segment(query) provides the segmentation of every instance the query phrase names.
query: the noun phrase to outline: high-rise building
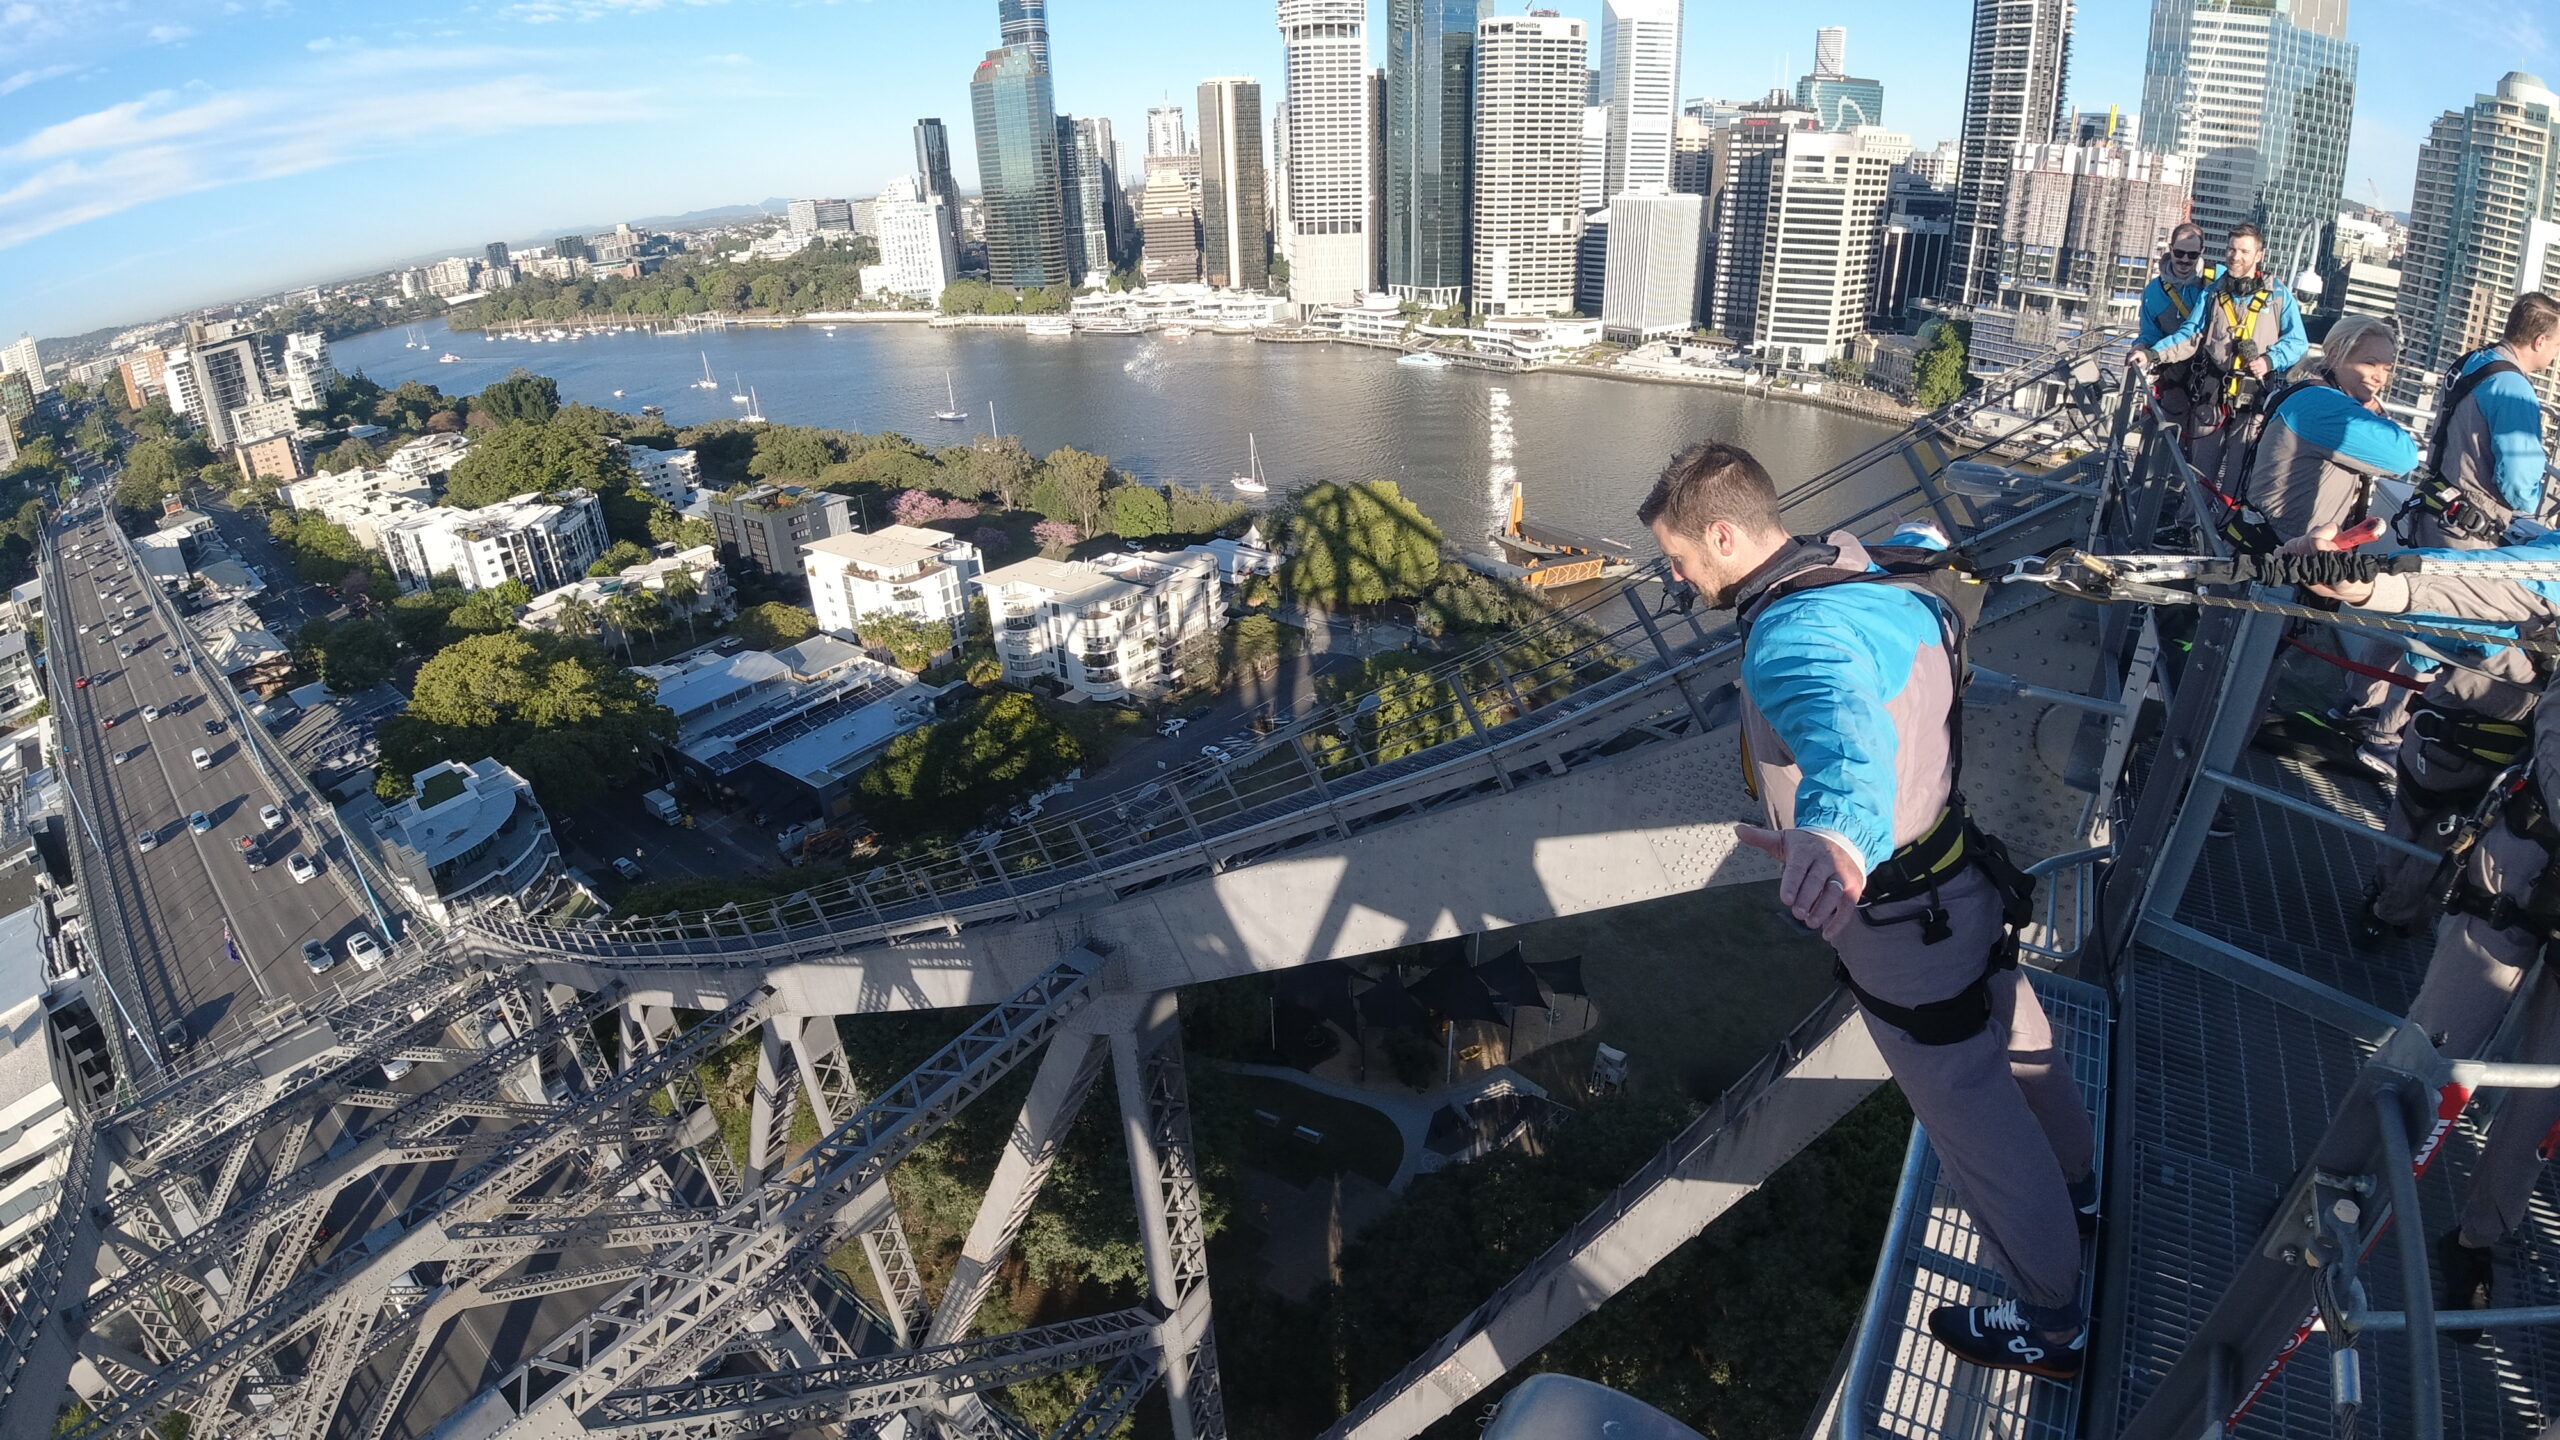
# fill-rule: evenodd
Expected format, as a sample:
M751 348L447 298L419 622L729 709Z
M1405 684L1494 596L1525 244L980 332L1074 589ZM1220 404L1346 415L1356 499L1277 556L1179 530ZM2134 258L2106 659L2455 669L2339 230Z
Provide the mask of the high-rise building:
M2056 137L2068 143L2083 145L2106 144L2137 146L2141 143L2141 123L2139 114L2112 107L2105 111L2081 111L2073 118L2067 136Z
M2112 144L2080 145L2058 143L2024 148L2015 158L2003 228L1999 305L2132 329L2141 295L2174 228L2188 216L2189 164L2183 156Z
M1143 274L1149 283L1188 283L1200 280L1201 243L1199 218L1190 186L1178 171L1169 167L1150 168L1140 203L1140 218L1144 236Z
M1628 193L1613 198L1610 208L1602 318L1604 337L1616 343L1640 344L1661 336L1688 333L1696 324L1703 232L1703 198L1697 195Z
M298 333L285 338L282 359L287 391L292 407L299 411L318 411L324 408L329 394L339 383L340 375L334 364L326 337L317 333Z
M1114 185L1100 133L1092 123L1061 115L1055 119L1061 178L1062 222L1070 284L1081 287L1107 280L1111 267L1109 196Z
M1671 188L1674 193L1706 196L1711 189L1712 171L1712 129L1704 120L1684 113L1675 124Z
M554 257L565 260L593 260L593 250L587 238L582 235L565 235L555 239L552 245Z
M1169 104L1149 108L1146 157L1172 156L1189 153L1193 146L1187 129L1185 107Z
M962 203L952 172L949 137L944 123L939 118L921 118L915 124L916 172L924 187L923 196L940 200L943 223L950 229L955 250L961 237L960 217Z
M1249 77L1220 77L1203 81L1198 88L1202 280L1224 288L1262 290L1268 287L1269 224L1259 82Z
M2395 398L2414 403L2428 400L2442 375L2464 354L2494 339L2517 295L2532 288L2560 291L2560 276L2550 275L2549 252L2560 239L2560 99L2534 75L2510 71L2492 94L2478 95L2469 107L2440 115L2419 153L2397 306L2403 351L2394 386ZM2548 405L2555 396L2549 369L2535 379Z
M1001 46L1021 46L1027 48L1035 60L1045 69L1049 63L1049 39L1045 21L1045 0L998 0Z
M492 268L508 267L512 265L510 248L506 242L491 242L485 248L485 263Z
M854 229L852 203L842 198L794 199L787 203L786 218L788 233L795 235L812 235L826 233L852 233Z
M1373 287L1371 256L1370 70L1367 62L1366 7L1362 0L1279 0L1278 19L1287 63L1286 104L1280 127L1285 147L1285 201L1281 209L1292 300L1304 305L1349 303Z
M975 73L971 87L980 175L984 198L989 279L993 284L1018 288L1072 283L1068 262L1057 122L1048 70L1026 45L1012 45L990 51Z
M1838 78L1847 75L1845 60L1847 32L1845 27L1822 27L1816 33L1814 75L1819 78Z
M878 227L879 265L864 268L862 278L864 291L936 300L958 274L958 257L945 207L920 176L901 176L893 179L876 200L873 213Z
M1670 186L1674 126L1679 106L1679 68L1683 0L1603 0L1601 67L1608 90L1609 126L1603 185L1604 202L1630 190L1666 191Z
M2345 40L2346 0L2155 0L2150 29L2140 132L2153 146L2188 156L2193 168L2193 219L2204 231L2209 250L2218 251L2235 225L2258 224L2268 240L2270 272L2289 278L2314 263L2318 229L2332 217L2343 185L2358 49Z
M0 351L0 372L24 375L37 393L43 393L47 388L37 342L31 334L22 332L21 338Z
M1774 166L1785 151L1789 136L1805 129L1812 121L1769 114L1749 114L1714 132L1711 158L1712 182L1706 205L1707 253L1703 309L1707 326L1734 340L1748 339L1755 329L1766 254L1770 198L1775 192Z
M1585 106L1582 113L1578 165L1578 194L1580 207L1588 214L1606 205L1608 145L1611 123L1610 106L1604 104Z
M186 351L187 380L175 389L193 407L186 411L203 429L208 443L219 450L228 450L241 438L235 431L234 418L244 408L259 405L284 391L280 350L276 336L262 334L241 322L191 323Z
M1794 94L1795 105L1816 112L1824 130L1845 130L1859 126L1880 126L1883 122L1883 90L1880 81L1849 76L1845 71L1846 27L1827 27L1817 32L1815 69L1797 82Z
M1478 27L1473 227L1473 308L1490 317L1558 315L1574 305L1577 242L1582 228L1582 120L1589 62L1586 22L1549 13L1487 17Z
M2017 146L2051 143L2061 125L2074 0L1975 0L1955 190L1954 246L1947 298L1963 304L1983 303L1997 293L2000 227L2005 213L2005 190Z
M1389 0L1386 111L1386 281L1390 292L1440 310L1462 301L1468 281L1475 77L1474 51L1478 24L1492 9L1491 0Z
M1864 328L1896 147L1876 130L1835 133L1800 129L1788 132L1770 164L1758 292L1749 336L1753 348L1795 364L1819 365L1842 353Z
M1387 192L1386 155L1387 76L1384 68L1374 68L1369 72L1367 106L1370 129L1367 149L1370 169L1368 186L1369 212L1367 231L1370 241L1368 268L1370 289L1375 290L1383 285L1386 271L1386 210Z

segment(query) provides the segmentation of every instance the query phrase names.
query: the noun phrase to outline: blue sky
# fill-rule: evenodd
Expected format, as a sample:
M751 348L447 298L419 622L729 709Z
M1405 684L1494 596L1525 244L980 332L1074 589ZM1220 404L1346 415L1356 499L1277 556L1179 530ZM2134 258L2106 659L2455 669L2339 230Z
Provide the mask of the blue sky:
M65 334L503 239L547 237L555 228L802 194L863 195L912 163L908 127L921 114L946 119L964 187L974 176L966 81L996 31L991 0L0 0L0 333ZM1960 0L1823 0L1803 7L1689 0L1682 93L1749 96L1808 67L1816 25L1849 26L1851 70L1886 83L1888 123L1926 144L1955 132L1970 6ZM2349 191L2405 205L2419 142L2435 115L2492 86L2506 69L2560 70L2550 0L2358 0L2350 29L2364 50ZM1050 0L1058 102L1069 113L1110 115L1131 159L1142 149L1144 110L1169 91L1182 103L1202 76L1251 72L1279 92L1280 53L1270 0ZM2077 108L2138 107L2149 0L2083 0L2075 36L2072 95ZM1600 0L1553 0L1566 13L1596 21Z

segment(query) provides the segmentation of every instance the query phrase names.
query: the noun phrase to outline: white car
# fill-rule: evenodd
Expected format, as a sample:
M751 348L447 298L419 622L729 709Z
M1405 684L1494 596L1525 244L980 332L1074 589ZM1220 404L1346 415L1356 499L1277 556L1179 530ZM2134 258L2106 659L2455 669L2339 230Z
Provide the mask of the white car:
M383 956L382 948L369 931L359 931L346 941L345 950L346 958L356 964L359 969L370 971L378 968Z
M381 1068L386 1081L395 1083L409 1073L414 1067L414 1061L395 1058L384 1062Z
M260 807L259 816L263 828L270 831L282 828L285 819L276 805L269 804Z
M194 768L201 770L209 769L213 763L208 751L202 747L197 747L191 751L191 758Z
M288 870L296 884L304 884L316 877L317 869L309 856L296 852L288 861Z
M156 721L161 716L161 710L156 705L146 705L143 710L143 717L146 722Z
M1161 737L1170 738L1181 733L1190 723L1187 717L1178 716L1166 720L1158 728L1156 733Z
M135 838L137 849L144 854L157 848L160 838L157 831L145 831L137 834Z

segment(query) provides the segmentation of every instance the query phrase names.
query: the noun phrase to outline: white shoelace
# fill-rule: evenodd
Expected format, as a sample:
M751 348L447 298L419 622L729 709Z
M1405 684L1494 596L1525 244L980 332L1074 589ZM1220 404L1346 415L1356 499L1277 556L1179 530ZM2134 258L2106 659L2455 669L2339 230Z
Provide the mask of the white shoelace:
M2024 1332L2031 1328L2018 1311L2016 1299L2008 1299L1981 1312L1979 1324L1984 1330L2010 1330Z

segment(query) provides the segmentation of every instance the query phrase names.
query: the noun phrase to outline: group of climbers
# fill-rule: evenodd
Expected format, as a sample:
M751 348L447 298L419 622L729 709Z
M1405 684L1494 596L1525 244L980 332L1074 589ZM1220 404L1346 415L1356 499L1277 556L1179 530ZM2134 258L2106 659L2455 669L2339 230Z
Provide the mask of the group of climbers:
M1965 631L1981 602L1939 557L1945 539L1919 527L1879 548L1845 532L1801 538L1786 531L1768 472L1741 449L1706 443L1675 457L1639 510L1681 582L1741 619L1744 761L1769 822L1737 833L1780 864L1779 900L1834 946L1842 979L2015 1298L1935 1308L1926 1319L1938 1342L1971 1364L2061 1379L2079 1375L2085 1354L2084 1243L2099 1214L2090 1120L2016 954L2033 886L1971 818L1960 790ZM2133 354L2238 549L2260 553L2325 545L2363 521L2396 520L2407 543L2497 545L2511 521L2541 512L2544 456L2530 376L2560 356L2560 302L2534 295L2516 303L2500 342L2457 364L2439 396L2430 452L2383 409L2399 346L2388 321L2342 318L2313 357L2293 294L2263 273L2263 238L2239 226L2221 269L2204 265L2202 233L2182 225L2141 303L2142 335ZM2541 748L2552 800L2493 842L2464 846L2465 876L2412 1018L2456 1056L2481 1052L2545 939L2560 929L2560 718L2535 726L2533 702L2545 680L2514 647L2420 673L2387 643L2351 655L2364 692L2348 699L2379 735L2409 716L2395 762L2394 834L2424 842L2447 812L2468 816L2505 760ZM2486 1251L2519 1217L2560 1092L2538 1092L2500 1124L2459 1231L2445 1239L2457 1307L2487 1304ZM2418 575L2337 590L2336 603L2513 621L2560 619L2560 582L2442 582ZM2386 866L2372 903L2375 926L2422 924L2436 878L2425 865ZM2528 1003L2526 1057L2560 1061L2560 981L2542 980ZM2415 500L2386 506L2378 483L2416 473ZM2535 559L2560 554L2556 538L2532 548ZM2424 684L2415 705L2384 703Z

